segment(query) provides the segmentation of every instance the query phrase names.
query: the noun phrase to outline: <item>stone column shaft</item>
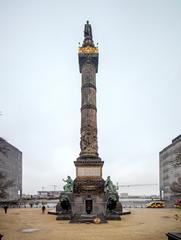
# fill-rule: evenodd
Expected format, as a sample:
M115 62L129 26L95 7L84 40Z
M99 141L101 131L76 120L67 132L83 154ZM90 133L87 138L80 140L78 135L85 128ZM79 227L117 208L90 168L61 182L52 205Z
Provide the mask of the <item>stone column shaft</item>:
M81 140L80 144L81 150L80 155L89 155L94 156L92 155L98 156L97 135L97 119L96 98L96 68L94 64L91 62L87 61L83 64L82 69L82 78L81 99Z

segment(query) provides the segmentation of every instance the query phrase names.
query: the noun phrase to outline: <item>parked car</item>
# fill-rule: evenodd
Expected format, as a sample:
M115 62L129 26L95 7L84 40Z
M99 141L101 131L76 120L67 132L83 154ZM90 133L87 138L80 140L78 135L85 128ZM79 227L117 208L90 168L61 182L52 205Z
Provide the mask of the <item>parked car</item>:
M164 208L165 206L164 202L160 201L153 201L147 204L146 205L147 208Z

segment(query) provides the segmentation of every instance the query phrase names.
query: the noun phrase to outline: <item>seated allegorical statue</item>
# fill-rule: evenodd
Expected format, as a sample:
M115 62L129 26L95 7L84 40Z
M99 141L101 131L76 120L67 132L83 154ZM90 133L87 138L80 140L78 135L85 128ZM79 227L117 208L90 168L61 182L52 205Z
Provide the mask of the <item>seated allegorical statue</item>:
M62 179L65 183L66 181L66 183L63 187L64 191L67 192L72 192L73 190L73 181L69 175L66 180Z
M117 187L116 189L116 184L115 186L110 178L110 176L108 176L105 182L104 186L104 190L105 192L116 193Z

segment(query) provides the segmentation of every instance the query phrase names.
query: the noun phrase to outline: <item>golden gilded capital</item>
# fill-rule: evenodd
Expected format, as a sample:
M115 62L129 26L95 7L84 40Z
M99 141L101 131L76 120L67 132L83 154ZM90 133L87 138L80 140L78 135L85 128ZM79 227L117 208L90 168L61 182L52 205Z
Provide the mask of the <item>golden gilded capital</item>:
M99 49L96 47L92 47L89 46L85 47L79 47L78 52L78 53L85 54L98 54L99 53Z

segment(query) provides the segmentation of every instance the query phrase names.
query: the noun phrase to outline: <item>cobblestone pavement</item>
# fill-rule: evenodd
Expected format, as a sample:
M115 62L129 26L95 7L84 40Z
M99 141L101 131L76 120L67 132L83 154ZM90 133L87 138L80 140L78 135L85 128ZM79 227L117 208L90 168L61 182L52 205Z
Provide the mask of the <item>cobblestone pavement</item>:
M161 240L167 239L165 233L170 232L181 232L181 211L178 209L131 209L132 214L123 216L121 221L111 221L107 224L69 224L68 221L56 221L56 216L41 213L41 209L24 209L8 209L8 212L5 216L3 209L0 209L0 233L4 235L3 240L75 240L121 240Z

